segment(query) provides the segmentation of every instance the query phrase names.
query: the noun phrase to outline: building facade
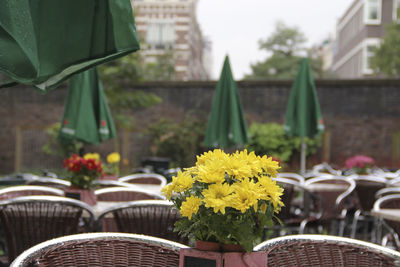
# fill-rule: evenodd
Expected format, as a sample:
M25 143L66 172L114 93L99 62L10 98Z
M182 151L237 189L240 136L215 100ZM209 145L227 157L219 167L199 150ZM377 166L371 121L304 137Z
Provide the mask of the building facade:
M200 28L197 22L196 11L197 0L133 0L131 1L135 16L135 21L138 33L142 42L142 52L146 61L151 62L156 60L156 56L164 53L168 51L173 54L175 65L175 79L183 81L190 80L206 80L210 77L207 69L204 65L204 55L208 53L209 46L205 44Z
M400 4L400 0L355 0L338 21L336 28L336 39L333 51L333 61L332 70L338 78L345 78L349 79L358 78L364 78L372 76L374 72L370 64L370 60L374 53L375 46L378 46L385 33L385 25L392 22L400 19L399 12Z

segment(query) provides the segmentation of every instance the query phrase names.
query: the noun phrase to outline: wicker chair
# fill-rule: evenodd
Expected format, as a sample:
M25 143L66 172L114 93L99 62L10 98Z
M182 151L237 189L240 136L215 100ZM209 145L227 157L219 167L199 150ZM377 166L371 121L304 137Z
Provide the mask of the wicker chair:
M0 190L0 200L3 200L23 196L40 195L64 196L64 191L61 190L56 188L48 187L44 186L23 185L19 186L12 186L1 189Z
M122 182L114 180L96 180L91 184L96 188L100 188L117 187L134 187L134 185L129 183Z
M67 236L58 238L44 242L33 247L21 254L9 267L52 266L62 267L111 266L136 266L140 267L159 266L166 266L170 267L179 266L179 254L181 248L189 248L185 245L158 238L141 235L121 233L91 233L87 234L80 234Z
M351 228L351 232L350 237L355 239L358 228L357 228L359 220L365 223L362 229L364 233L363 235L363 239L367 239L367 237L370 233L370 241L374 242L376 236L373 232L374 228L373 227L375 218L369 214L372 209L375 201L376 200L375 195L377 191L386 187L387 186L387 182L385 178L373 176L359 176L354 178L356 185L355 192L357 197L358 209L355 211Z
M119 178L118 180L122 182L130 183L135 184L139 183L140 184L153 184L160 185L160 187L164 187L167 183L167 179L163 176L159 174L155 173L135 173L137 174L133 174Z
M95 194L98 201L128 201L156 199L165 199L164 197L158 194L148 191L135 188L121 187L110 187L108 188L104 188L95 190Z
M63 189L67 188L71 186L71 183L68 181L61 179L57 178L45 177L33 176L28 180L26 184L29 185L38 185L45 186L54 187L58 188Z
M372 267L391 267L400 266L400 253L394 250L368 242L361 241L354 239L334 236L322 235L294 235L275 238L264 242L258 245L253 249L256 251L266 251L267 256L268 266L285 267Z
M118 232L141 234L158 237L185 244L188 244L188 239L181 237L178 233L173 231L175 222L180 218L179 212L173 208L173 204L171 202L164 200L143 200L141 201L135 201L119 205L109 209L100 214L98 218L98 228L102 230L102 223L111 217L116 223ZM103 228L106 232L108 230Z
M87 232L93 230L94 214L91 208L83 202L63 197L49 196L28 196L6 200L0 202L0 218L4 232L7 247L9 262L11 262L15 257L28 248L39 243L56 237L83 232Z
M318 233L323 233L321 232L327 229L328 233L342 236L344 233L346 222L347 211L348 207L345 205L350 203L346 202L353 191L355 187L355 183L352 179L347 179L341 176L334 177L318 177L309 179L305 183L305 188L320 198L318 203L322 206L317 207L318 214L311 215L301 223L300 233L305 233L306 230L316 229Z

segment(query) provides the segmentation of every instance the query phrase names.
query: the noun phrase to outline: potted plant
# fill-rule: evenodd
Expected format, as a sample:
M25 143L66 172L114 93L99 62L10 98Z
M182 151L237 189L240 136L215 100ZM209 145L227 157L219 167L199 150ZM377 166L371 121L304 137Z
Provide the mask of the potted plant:
M88 203L90 205L96 204L96 199L92 187L92 182L97 179L101 176L103 170L99 155L95 153L91 154L90 153L82 157L81 157L76 154L74 154L70 157L64 160L63 167L67 169L70 175L66 178L71 182L71 187L67 191L65 195L74 198L76 198Z
M367 174L371 167L375 164L375 160L372 158L367 156L361 155L356 155L345 160L345 168L350 172L352 172L361 175Z
M240 245L239 251L251 252L255 244L260 242L266 226L271 226L275 217L283 205L280 198L284 190L272 180L280 167L278 162L267 156L258 156L253 152L249 153L245 150L229 154L219 149L204 153L198 157L195 166L185 169L172 178L172 182L161 190L167 199L171 200L179 211L182 217L175 225L175 230L188 237L196 239L196 247L203 241L210 241L218 243L216 250L226 250L227 245Z

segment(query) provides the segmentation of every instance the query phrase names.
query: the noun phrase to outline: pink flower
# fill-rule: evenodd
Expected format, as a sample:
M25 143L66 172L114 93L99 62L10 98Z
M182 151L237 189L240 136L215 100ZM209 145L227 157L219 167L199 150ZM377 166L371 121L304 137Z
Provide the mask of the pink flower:
M346 169L351 169L357 167L355 168L360 168L360 169L368 167L374 164L375 164L375 162L373 158L367 156L361 155L356 155L346 160L345 165Z

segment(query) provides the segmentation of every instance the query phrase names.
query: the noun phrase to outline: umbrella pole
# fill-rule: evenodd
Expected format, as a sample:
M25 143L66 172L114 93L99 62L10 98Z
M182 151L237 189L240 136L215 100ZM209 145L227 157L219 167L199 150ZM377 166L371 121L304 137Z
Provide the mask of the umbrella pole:
M300 174L304 176L306 172L306 145L304 137L301 137L301 155L300 170Z

